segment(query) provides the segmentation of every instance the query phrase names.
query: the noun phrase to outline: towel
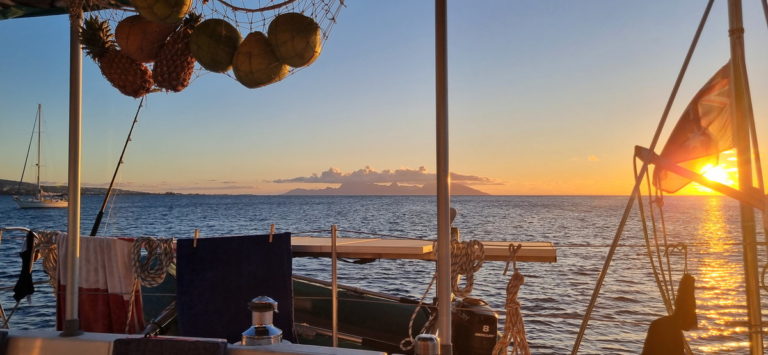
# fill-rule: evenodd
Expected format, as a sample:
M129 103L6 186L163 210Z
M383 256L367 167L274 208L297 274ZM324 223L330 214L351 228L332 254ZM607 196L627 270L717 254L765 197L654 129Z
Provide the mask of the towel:
M192 239L178 239L177 244L177 300L178 322L180 334L184 336L224 338L232 343L241 341L241 334L251 326L251 314L247 306L249 301L258 296L267 296L278 302L278 312L274 316L274 325L282 330L284 339L294 341L293 320L292 256L291 252L290 233L274 234L270 244L268 235L239 236L207 238L198 239L196 248Z
M144 321L142 312L140 287L134 287L135 278L132 267L131 252L133 238L102 237L80 237L80 246L79 320L81 329L85 331L107 333L138 333L144 329ZM64 320L64 310L66 290L69 286L66 279L67 265L66 266L67 240L66 234L58 239L59 258L57 300L57 326L60 330Z
M18 302L24 298L30 296L34 293L35 289L31 274L32 268L32 264L35 260L33 253L34 253L34 242L35 236L33 232L29 231L26 236L23 249L19 254L21 258L22 264L18 280L13 290L14 292L13 298Z
M223 341L174 338L121 338L114 341L112 355L175 355L179 354L190 355L223 355L226 353L227 343Z
M7 351L8 341L8 332L6 331L0 331L0 355L5 355Z

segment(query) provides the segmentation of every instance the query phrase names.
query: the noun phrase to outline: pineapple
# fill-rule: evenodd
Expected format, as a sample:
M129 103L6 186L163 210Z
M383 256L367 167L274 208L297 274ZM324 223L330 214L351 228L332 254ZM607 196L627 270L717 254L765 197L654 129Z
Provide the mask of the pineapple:
M195 60L191 53L189 43L193 29L200 21L200 16L194 13L190 13L185 19L182 25L170 36L161 49L154 65L152 73L158 87L164 89L176 92L179 92L188 86L194 69Z
M123 94L136 98L141 97L150 92L154 84L149 69L144 65L135 61L120 51L116 44L108 22L100 20L97 16L92 16L85 20L81 30L81 41L86 52L90 56L98 63L102 73L107 80Z

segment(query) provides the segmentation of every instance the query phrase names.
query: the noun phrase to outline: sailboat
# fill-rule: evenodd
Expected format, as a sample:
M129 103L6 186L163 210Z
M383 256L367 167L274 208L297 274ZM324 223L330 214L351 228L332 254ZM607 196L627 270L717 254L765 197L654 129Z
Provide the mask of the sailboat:
M34 194L30 196L13 196L13 200L18 204L19 208L68 208L68 201L65 195L49 193L43 191L40 181L40 170L41 166L40 162L41 152L41 137L42 115L42 109L41 104L38 104L37 112L34 125L37 127L37 151L36 172L36 189ZM26 158L25 164L19 184L21 186L26 168ZM35 130L33 128L33 138L35 134Z

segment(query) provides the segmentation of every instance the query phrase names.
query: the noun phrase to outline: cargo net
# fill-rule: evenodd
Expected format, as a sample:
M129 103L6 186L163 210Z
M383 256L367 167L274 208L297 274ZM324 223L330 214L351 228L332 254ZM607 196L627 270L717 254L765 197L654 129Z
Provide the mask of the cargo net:
M277 82L310 65L318 58L344 4L344 0L130 0L131 7L119 0L70 0L70 12L73 17L84 12L85 23L82 37L84 50L97 62L105 78L123 94L137 98L156 91L181 91L197 78L208 73L224 74L250 88L257 88ZM119 52L134 60L130 61L113 54L108 56L88 48L101 46L97 38L104 38L105 26L113 36ZM157 3L181 6L182 10L156 13ZM152 43L157 43L158 51L150 57L146 52ZM102 23L97 25L87 20L95 15Z

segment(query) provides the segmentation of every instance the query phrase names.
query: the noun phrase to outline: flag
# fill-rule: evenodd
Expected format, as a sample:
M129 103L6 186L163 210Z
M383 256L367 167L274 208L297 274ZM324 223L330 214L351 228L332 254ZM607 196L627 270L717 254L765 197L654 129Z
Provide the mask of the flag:
M731 88L731 67L729 62L720 69L697 93L688 105L678 121L661 153L662 158L689 170L699 173L708 164L717 165L720 153L734 147L732 128L733 112L733 94ZM657 187L666 192L674 193L692 181L657 167L654 171L654 182Z

